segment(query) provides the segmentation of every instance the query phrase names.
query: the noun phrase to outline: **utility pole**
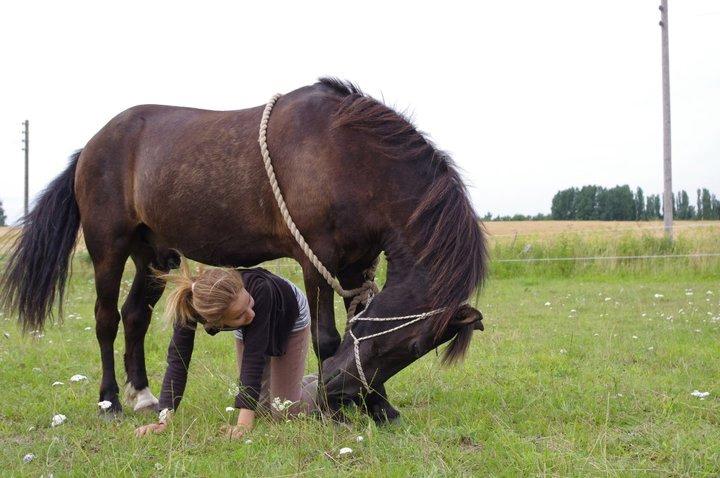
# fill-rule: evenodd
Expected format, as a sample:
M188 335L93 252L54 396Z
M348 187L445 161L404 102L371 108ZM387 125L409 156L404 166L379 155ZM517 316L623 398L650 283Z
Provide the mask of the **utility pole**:
M668 22L668 0L661 0L661 4L659 8L661 12L661 21L660 21L662 45L662 76L663 98L663 138L664 181L663 210L664 226L665 236L671 240L673 236L672 177L671 154L671 124L670 101L669 55Z
M23 140L24 145L23 150L25 154L24 193L24 216L27 216L28 212L28 201L29 179L29 121L25 120L23 123L24 128L23 135L24 135Z

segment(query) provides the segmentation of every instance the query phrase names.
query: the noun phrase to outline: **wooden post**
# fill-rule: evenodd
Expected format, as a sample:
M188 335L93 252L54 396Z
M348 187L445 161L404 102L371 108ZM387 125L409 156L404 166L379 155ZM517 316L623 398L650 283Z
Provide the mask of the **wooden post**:
M671 143L671 123L670 100L669 57L668 22L668 11L667 0L661 0L660 10L661 12L661 21L660 21L662 44L662 75L663 97L663 138L664 183L663 206L664 229L666 238L672 239L673 235L673 212L672 201L673 197L672 184Z

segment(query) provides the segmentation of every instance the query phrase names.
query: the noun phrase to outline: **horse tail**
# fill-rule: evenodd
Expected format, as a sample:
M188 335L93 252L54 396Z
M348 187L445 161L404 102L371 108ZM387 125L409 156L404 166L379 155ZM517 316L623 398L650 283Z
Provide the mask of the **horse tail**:
M77 151L71 156L69 165L41 194L32 210L19 221L22 228L10 249L4 272L0 278L0 308L7 314L17 313L23 332L42 329L47 316L52 316L54 303L57 298L59 315L62 316L62 302L71 259L80 226L80 215L74 192L75 174L77 164L81 151Z

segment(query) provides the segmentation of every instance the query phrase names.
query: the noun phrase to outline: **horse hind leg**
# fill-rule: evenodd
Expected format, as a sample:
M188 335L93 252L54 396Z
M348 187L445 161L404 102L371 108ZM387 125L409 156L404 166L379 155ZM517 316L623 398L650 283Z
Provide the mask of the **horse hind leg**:
M123 305L121 314L123 322L125 341L125 350L124 359L127 381L125 389L126 399L135 411L157 411L158 400L150 391L145 362L144 341L149 325L154 307L162 295L166 284L153 276L152 269L164 272L177 265L179 257L174 253L159 253L149 245L143 244L131 255L136 268L136 272L131 289Z
M121 238L110 242L110 246L100 241L96 242L91 239L92 235L86 230L86 242L93 262L95 279L96 295L95 311L96 327L96 335L100 348L102 367L102 376L99 394L99 401L107 401L112 404L106 411L112 413L118 413L123 410L118 397L119 390L115 376L114 363L114 342L117 334L120 317L117 307L120 284L126 260L128 256L129 240Z

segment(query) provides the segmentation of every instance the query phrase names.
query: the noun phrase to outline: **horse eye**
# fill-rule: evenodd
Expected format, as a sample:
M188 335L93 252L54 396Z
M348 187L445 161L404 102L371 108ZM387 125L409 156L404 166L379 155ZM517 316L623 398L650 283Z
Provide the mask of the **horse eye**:
M420 358L422 355L419 344L416 340L415 342L412 343L412 347L411 348L412 352L416 358Z

